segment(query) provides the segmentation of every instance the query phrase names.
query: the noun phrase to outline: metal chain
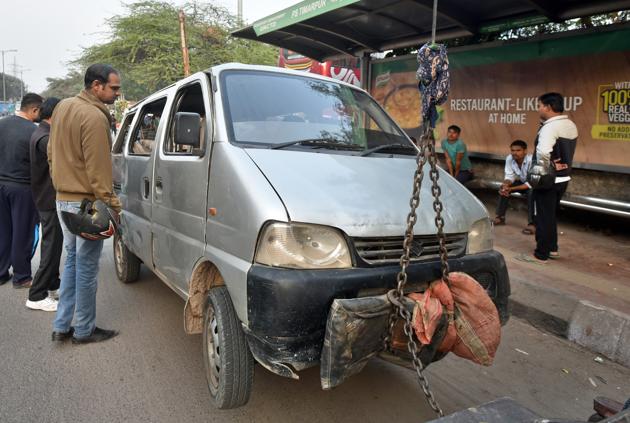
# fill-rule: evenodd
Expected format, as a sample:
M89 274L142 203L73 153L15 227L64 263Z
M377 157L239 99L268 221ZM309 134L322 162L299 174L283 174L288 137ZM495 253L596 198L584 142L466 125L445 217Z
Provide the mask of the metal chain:
M433 204L433 208L436 214L435 221L439 243L440 261L441 263L442 279L450 289L448 255L448 251L446 245L446 237L444 233L444 220L442 216L443 205L440 199L441 193L441 189L438 183L439 181L439 173L437 167L437 156L435 150L435 141L432 135L431 140L428 144L428 148L430 168L430 175L432 183Z
M411 209L407 219L407 224L403 246L404 251L400 260L401 270L397 276L397 288L394 293L394 298L390 298L398 310L398 316L394 313L390 314L389 327L389 333L385 341L385 348L390 348L395 324L399 315L404 321L403 331L407 337L407 347L412 357L413 364L417 374L419 383L429 405L438 416L442 417L444 414L435 397L423 372L424 366L418 354L418 345L415 339L412 324L412 315L403 304L404 290L408 278L406 271L410 261L410 251L414 236L413 231L417 218L416 211L420 203L420 194L424 173L424 166L427 161L427 152L431 166L431 178L433 182L434 210L437 206L440 213L442 207L439 198L439 186L437 186L437 178L433 171L437 172L433 163L434 149L433 129L428 125L421 139L420 151L416 159L417 167L414 177L413 193L410 202ZM439 232L443 226L443 221L441 214L436 211L442 223L441 228L436 217L436 224ZM446 249L440 249L441 260L445 255ZM444 265L442 269L444 276Z

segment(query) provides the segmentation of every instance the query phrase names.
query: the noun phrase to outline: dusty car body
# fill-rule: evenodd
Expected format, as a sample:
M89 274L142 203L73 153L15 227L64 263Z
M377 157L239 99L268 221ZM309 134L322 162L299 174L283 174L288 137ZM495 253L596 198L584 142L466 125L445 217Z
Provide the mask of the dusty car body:
M272 372L296 379L300 370L319 364L332 300L382 295L395 286L409 206L417 149L397 125L368 94L352 85L320 76L276 68L228 63L193 75L146 98L127 112L113 148L115 188L123 203L121 231L114 244L116 271L123 282L136 280L141 262L185 300L183 321L187 333L204 333L204 352L209 388L216 406L224 409L243 405L249 397L254 359ZM505 321L510 283L502 255L492 249L492 229L486 209L471 193L445 172L439 173L451 270L470 272L487 290ZM440 276L431 194L424 181L408 277L419 290Z

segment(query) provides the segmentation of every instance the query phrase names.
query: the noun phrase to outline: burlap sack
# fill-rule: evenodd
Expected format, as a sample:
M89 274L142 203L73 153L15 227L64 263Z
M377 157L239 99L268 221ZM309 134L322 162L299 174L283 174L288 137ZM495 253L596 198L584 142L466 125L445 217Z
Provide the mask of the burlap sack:
M450 291L442 280L437 280L431 283L430 288L422 295L414 294L410 297L416 301L416 310L414 310L414 329L418 338L425 343L430 342L431 334L435 328L433 323L435 314L435 304L428 310L425 306L432 303L432 299L437 298L445 310L453 316L445 338L438 350L444 352L451 351L461 357L486 366L491 365L500 341L501 329L499 317L496 307L483 287L468 274L457 272L453 272L448 275L451 285Z

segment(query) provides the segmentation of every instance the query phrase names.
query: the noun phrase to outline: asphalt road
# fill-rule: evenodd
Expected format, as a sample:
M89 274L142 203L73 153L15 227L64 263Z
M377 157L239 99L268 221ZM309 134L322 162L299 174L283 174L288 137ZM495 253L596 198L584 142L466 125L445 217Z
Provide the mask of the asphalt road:
M26 292L12 289L10 283L0 288L0 422L264 422L310 422L333 421L356 422L422 422L434 417L421 394L412 371L378 360L371 362L364 371L333 391L325 392L319 388L318 367L302 372L300 381L284 379L257 366L252 396L248 405L237 410L219 411L210 406L203 368L201 336L185 336L183 329L183 301L145 268L138 283L126 286L117 281L113 268L111 243L107 242L102 259L99 283L97 322L102 327L119 329L121 333L116 339L100 344L80 346L51 344L50 336L53 313L36 312L25 309ZM594 361L595 355L568 342L543 333L514 318L504 329L502 342L494 366L485 368L451 356L431 366L428 373L437 398L447 413L508 395L545 417L586 419L591 412L592 398L597 395L607 395L620 400L630 396L630 369L606 361L601 364Z

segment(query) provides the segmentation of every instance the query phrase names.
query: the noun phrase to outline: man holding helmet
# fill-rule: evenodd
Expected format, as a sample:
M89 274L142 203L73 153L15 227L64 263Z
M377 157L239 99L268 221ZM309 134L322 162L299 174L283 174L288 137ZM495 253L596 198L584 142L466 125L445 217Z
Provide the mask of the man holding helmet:
M67 255L61 279L58 308L53 326L52 341L62 341L72 338L72 343L79 344L103 341L117 336L118 331L101 329L96 326L96 298L98 265L103 245L103 240L112 235L122 205L112 189L111 136L111 115L105 105L114 103L120 92L120 78L117 70L106 64L94 64L87 69L84 80L85 88L78 96L61 101L53 113L48 151L51 175L56 192L57 208L64 235L64 245ZM75 317L75 327L70 326Z

